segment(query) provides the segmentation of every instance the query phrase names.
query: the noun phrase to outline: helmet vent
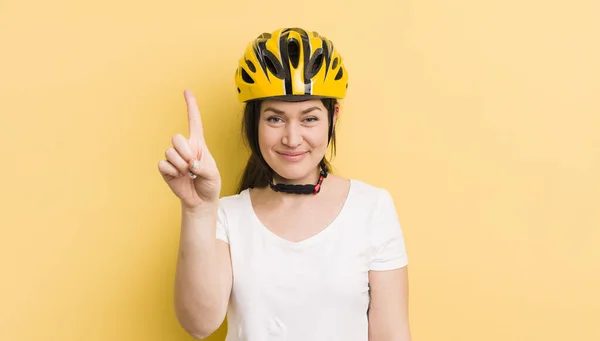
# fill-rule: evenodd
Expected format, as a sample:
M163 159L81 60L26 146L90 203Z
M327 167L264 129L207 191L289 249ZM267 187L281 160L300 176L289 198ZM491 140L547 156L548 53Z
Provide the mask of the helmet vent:
M254 82L254 81L251 76L247 73L245 69L242 69L242 79L247 83L253 84Z
M251 72L255 73L256 72L256 68L254 64L249 60L245 60L246 63Z
M338 64L338 60L339 61L337 57L333 60L332 66L332 70L337 68Z
M293 68L297 68L299 63L300 51L300 49L299 44L297 40L293 38L288 40L287 45L288 55L293 67Z
M284 72L283 67L281 64L272 52L268 50L263 50L264 62L270 72L276 77L280 79L284 79Z
M322 48L318 48L310 59L307 65L305 72L305 79L311 79L318 73L322 66L323 62L323 50Z
M335 77L335 80L338 80L342 78L343 76L343 69L341 66L338 72Z

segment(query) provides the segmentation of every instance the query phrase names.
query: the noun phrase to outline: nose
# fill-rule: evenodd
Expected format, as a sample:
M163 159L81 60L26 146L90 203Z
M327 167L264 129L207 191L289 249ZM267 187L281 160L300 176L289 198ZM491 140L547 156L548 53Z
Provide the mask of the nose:
M293 123L288 123L284 129L284 133L282 137L282 144L292 148L298 147L303 141L301 129Z

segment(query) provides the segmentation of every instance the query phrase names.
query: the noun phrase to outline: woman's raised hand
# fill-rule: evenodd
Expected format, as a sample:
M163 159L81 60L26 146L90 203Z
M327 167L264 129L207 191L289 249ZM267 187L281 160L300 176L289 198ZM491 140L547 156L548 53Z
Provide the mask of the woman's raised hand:
M204 204L218 204L221 187L221 178L215 161L205 143L202 124L196 100L191 91L187 90L183 93L186 101L189 121L189 140L179 133L172 137L172 146L166 150L166 160L160 160L158 167L160 173L173 192L181 201L184 208L192 210L200 207Z

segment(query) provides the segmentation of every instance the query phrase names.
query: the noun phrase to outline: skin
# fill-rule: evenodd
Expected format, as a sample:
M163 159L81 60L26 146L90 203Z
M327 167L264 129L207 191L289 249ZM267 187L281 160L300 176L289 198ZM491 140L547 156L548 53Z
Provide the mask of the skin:
M189 139L180 134L173 136L172 145L165 152L165 159L159 162L158 167L160 174L173 193L181 202L181 226L174 287L174 305L176 317L183 329L196 339L204 339L215 331L222 323L225 317L232 286L232 272L229 248L227 244L216 238L216 223L221 180L217 166L205 143L200 114L193 94L186 90L184 94L186 100L189 123ZM195 177L190 177L189 172L193 173Z
M258 128L259 136L259 146L262 154L266 161L275 171L279 175L275 181L291 184L315 183L318 178L318 164L325 154L328 146L328 131L329 127L327 111L320 100L312 100L303 102L266 101L262 103L260 119ZM337 120L337 111L333 120Z

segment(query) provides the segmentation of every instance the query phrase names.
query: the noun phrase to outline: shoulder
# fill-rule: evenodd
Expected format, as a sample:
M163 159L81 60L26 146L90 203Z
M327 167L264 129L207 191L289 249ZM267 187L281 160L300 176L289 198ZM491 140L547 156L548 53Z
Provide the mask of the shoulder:
M235 227L239 222L248 220L249 210L247 209L248 201L247 196L248 190L238 193L224 196L219 199L217 222L217 236L229 243L230 234L235 231Z
M247 195L248 191L249 190L245 190L240 193L238 193L227 195L224 196L219 199L219 203L225 205L229 205L238 203L244 200L245 195Z
M219 210L221 214L232 213L242 210L245 208L248 201L248 194L249 196L248 190L241 191L243 192L224 196L219 199Z
M361 221L370 226L377 222L380 216L390 216L396 213L394 201L390 192L385 188L381 187L356 179L350 179L351 183L350 191L348 199L346 203L346 210L353 221Z
M351 188L352 194L355 198L364 203L372 203L376 206L385 202L393 201L391 193L385 188L376 186L372 184L359 180L355 179L351 179Z

